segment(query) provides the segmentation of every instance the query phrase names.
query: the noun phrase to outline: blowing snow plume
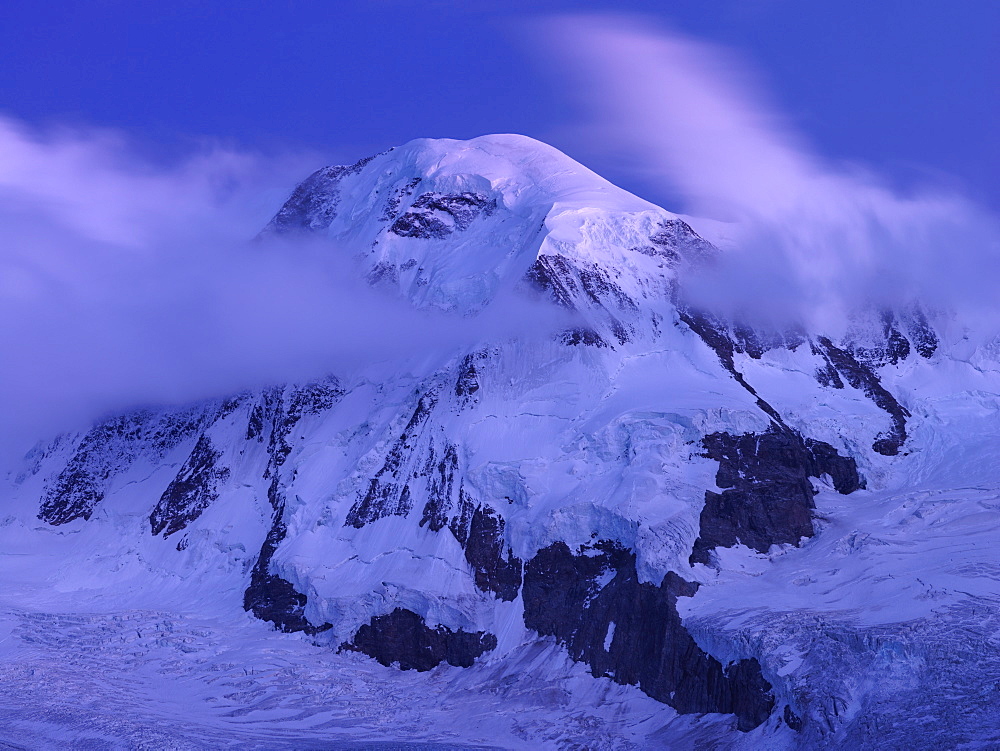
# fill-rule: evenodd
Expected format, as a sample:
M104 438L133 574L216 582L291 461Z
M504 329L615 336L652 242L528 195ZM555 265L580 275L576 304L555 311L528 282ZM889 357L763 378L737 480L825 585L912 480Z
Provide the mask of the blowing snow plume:
M711 273L689 280L688 292L702 304L721 312L791 318L828 331L837 329L849 311L863 305L894 306L916 301L933 308L965 308L968 314L995 313L995 290L1000 280L1000 235L995 217L959 195L933 189L902 195L862 168L829 164L812 152L770 104L745 62L731 52L665 29L650 31L651 23L626 16L556 16L535 27L539 47L548 50L569 89L590 120L582 130L621 150L643 177L684 198L688 213L727 220L725 232L733 248Z
M330 242L287 239L250 243L292 188L319 160L315 157L268 158L218 149L197 154L170 166L157 166L139 156L121 135L95 131L66 131L43 136L9 120L0 120L0 222L5 234L0 256L0 408L4 414L0 442L2 453L20 451L46 434L135 406L177 403L227 395L264 384L307 379L380 361L445 354L458 345L479 340L485 330L499 336L539 330L539 318L520 300L512 306L499 299L474 320L414 309L409 303L369 288L352 264L353 249Z

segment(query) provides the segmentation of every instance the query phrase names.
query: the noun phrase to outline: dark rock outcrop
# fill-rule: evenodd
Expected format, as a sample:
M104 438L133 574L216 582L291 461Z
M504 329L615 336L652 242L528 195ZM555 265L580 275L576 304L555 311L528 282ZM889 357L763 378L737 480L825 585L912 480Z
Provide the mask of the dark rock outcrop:
M716 483L723 493L707 492L700 520L700 532L690 556L691 563L710 563L710 550L742 544L764 553L774 544L797 544L801 538L814 535L812 519L814 489L808 478L830 474L839 493L849 493L864 486L854 459L842 457L830 444L805 438L788 426L774 407L759 396L735 365L734 353L741 352L760 358L765 350L779 346L793 348L803 341L782 336L782 342L765 340L748 329L737 326L738 335L731 335L727 325L708 314L678 306L679 318L712 349L731 376L754 397L759 408L772 420L771 428L763 433L738 436L718 432L702 439L708 456L720 462ZM842 389L841 375L893 416L893 431L876 441L873 448L881 453L895 453L905 437L905 411L881 385L876 376L845 351L833 346L829 339L821 336L811 349L825 359L815 378L822 384Z
M95 507L103 500L105 492L105 482L110 473L95 471L89 467L87 457L90 453L91 447L89 439L94 435L93 430L85 440L82 448L60 473L54 484L47 492L40 507L38 518L52 525L64 524L79 518L89 520Z
M613 278L607 269L597 264L571 260L559 254L543 254L538 257L525 274L522 283L526 288L544 296L561 307L580 312L587 311L587 315L594 327L579 327L560 334L561 342L568 344L585 344L595 346L606 346L613 336L621 345L631 341L635 332L632 325L622 322L628 318L634 318L638 311L638 306Z
M824 364L816 370L815 375L816 380L820 385L828 388L843 389L845 385L838 371L824 350L815 344L811 344L811 349L814 354L823 358Z
M921 357L930 358L939 346L939 339L920 305L913 304L898 312L887 309L868 313L867 327L859 326L849 332L840 346L851 353L860 363L875 369L888 365L895 365L904 360L915 350Z
M378 262L372 268L367 277L368 284L374 287L382 285L387 285L391 286L397 284L399 280L399 268L393 264L382 262Z
M575 327L565 331L560 334L559 339L561 343L571 346L577 346L581 345L602 348L608 347L608 345L600 335L592 329L585 327Z
M607 309L609 304L620 310L634 311L637 305L609 276L606 269L596 264L575 262L557 254L544 254L539 256L525 274L525 280L533 289L547 294L555 302L566 308L577 309L584 305Z
M539 255L525 274L525 280L528 286L539 292L546 294L555 302L561 306L570 309L574 309L573 299L579 292L573 271L572 264L564 256L552 254Z
M661 222L658 230L650 237L650 241L658 250L662 254L674 261L684 259L696 263L707 259L715 255L718 251L714 246L699 235L685 222L679 219L672 219Z
M351 641L341 645L340 649L364 653L386 666L396 664L403 670L427 671L445 662L456 667L471 667L476 659L486 652L496 648L497 642L495 635L485 632L468 632L461 630L454 631L443 626L429 627L421 616L407 609L397 608L389 614L373 617L369 624L361 626Z
M700 530L690 558L691 563L710 563L710 550L719 547L732 547L739 543L763 553L775 544L798 544L800 539L814 535L812 519L815 492L809 478L829 474L838 492L848 494L864 486L853 458L840 456L828 443L803 438L791 430L772 429L760 434L732 435L724 432L708 435L703 440L706 456L719 462L716 483L723 493L707 492L700 518Z
M468 502L458 474L459 470L457 446L448 443L439 462L429 462L429 476L427 499L423 509L420 526L428 524L433 531L439 531L447 525L455 503L456 491L461 505Z
M107 420L97 425L84 436L70 460L47 489L41 503L38 518L50 524L61 525L80 518L89 519L97 506L104 498L111 478L124 472L141 456L150 461L158 460L175 447L199 434L220 415L220 405L215 403L182 410L155 412L140 410Z
M399 207L403 201L411 195L423 179L420 177L414 177L402 186L396 189L387 201L380 218L383 221L392 221L396 219Z
M439 468L448 484L444 491L431 495L425 505L420 523L437 532L447 527L463 548L465 558L473 570L475 584L482 592L493 592L500 600L511 601L515 599L521 586L522 561L514 556L504 537L505 521L497 511L487 504L475 502L462 485L458 486L458 503L454 504L451 495L458 471L457 454L453 453L454 464L442 462Z
M430 416L439 400L437 391L432 389L421 396L407 424L388 452L381 468L371 479L365 492L354 504L346 517L345 526L361 527L384 516L409 514L417 493L425 498L419 525L437 532L447 528L462 546L467 561L472 569L476 585L481 591L494 593L500 599L510 601L515 599L520 588L522 563L511 551L504 538L505 520L494 508L473 498L463 484L458 446L427 429ZM477 356L471 355L462 361L455 393L461 398L471 398L479 388L474 363Z
M482 214L490 215L496 208L496 199L479 193L467 192L456 194L428 193L420 194L407 211L394 222L389 231L400 236L427 239L442 238L456 231L464 231L470 226L473 220Z
M282 234L298 231L319 231L329 227L336 215L340 197L340 181L344 176L359 173L377 154L360 160L352 165L341 165L324 167L313 173L295 188L292 194L277 213L261 232L261 237L271 233Z
M939 345L938 337L922 309L918 306L914 306L905 317L905 324L910 340L920 356L926 358L932 357Z
M482 503L470 515L464 514L453 520L450 526L453 533L463 546L466 560L473 569L475 584L481 591L492 592L501 600L512 601L516 598L522 582L522 561L515 556L507 545L504 536L505 520L491 507Z
M182 530L199 516L219 495L218 487L229 477L230 469L219 465L221 453L215 449L208 435L202 434L187 460L161 496L149 519L153 536L163 533L164 538Z
M259 619L273 623L278 630L285 632L302 632L312 635L332 628L329 622L316 627L303 615L307 600L307 596L297 591L292 583L270 572L270 563L276 549L288 532L281 518L284 511L284 503L280 501L274 513L272 525L266 537L255 565L252 571L250 584L244 593L244 608Z
M319 414L333 408L343 396L344 392L336 378L332 376L292 389L288 393L281 387L264 390L260 402L251 410L247 434L249 440L253 437L261 441L267 435L269 461L264 474L265 478L270 477L281 467L292 450L290 439L291 432L303 417Z
M263 440L264 424L264 410L262 405L258 404L251 409L249 416L247 428L245 436L246 440Z
M899 329L896 316L890 310L881 310L875 316L878 329L863 336L859 333L848 334L844 343L844 349L850 352L856 360L871 368L877 368L887 365L895 365L910 356L910 342Z
M414 449L438 399L436 391L430 389L421 396L406 426L387 454L383 465L370 480L367 490L354 504L348 513L345 524L359 528L382 517L393 515L406 515L411 510L413 502L409 484L411 476L415 469L410 465L414 459ZM425 464L433 467L436 462L432 452L428 452Z
M784 706L783 719L789 728L795 731L801 730L803 723L802 719L794 713L789 705Z
M868 366L861 363L849 352L836 346L826 337L818 337L817 342L820 350L830 365L854 388L860 390L880 408L888 414L892 422L891 429L879 435L873 446L873 451L888 456L896 456L906 439L906 419L910 414L881 383L878 377Z
M879 407L888 413L892 421L891 429L880 435L873 445L874 451L887 456L897 455L906 438L906 419L910 414L884 387L872 368L887 364L895 364L909 355L910 343L895 325L896 319L889 312L882 316L883 340L877 347L848 349L835 346L828 337L819 336L811 346L813 352L823 357L824 363L814 374L820 385L839 389L844 387L844 381L861 391ZM781 347L793 349L805 339L793 333L777 337L767 337L749 328L737 325L731 333L727 324L704 312L686 308L678 303L678 317L715 352L723 366L756 400L757 404L777 426L787 428L779 413L768 403L762 399L735 366L734 355L739 351L757 359L770 349ZM911 316L914 330L919 332L921 356L930 357L936 348L938 339L921 313Z
M687 223L679 219L669 219L660 223L659 227L649 238L650 245L641 245L630 249L648 256L660 259L668 266L674 266L683 261L694 264L700 263L714 256L717 252L716 248L697 234Z
M290 426L305 416L319 414L332 408L342 399L344 392L336 378L330 377L304 385L293 390L290 396L286 418L286 425Z
M525 625L540 634L554 636L575 660L587 663L595 676L605 676L621 684L638 686L643 692L683 713L726 713L736 715L739 729L747 731L766 721L775 704L770 684L764 679L757 659L744 659L726 666L702 650L684 627L676 607L677 597L693 595L698 587L669 572L659 586L638 581L634 553L608 541L600 541L574 555L564 542L557 542L539 551L525 566L523 593Z
M331 624L314 625L303 615L308 596L297 591L293 584L270 570L273 555L287 533L284 517L286 502L284 491L288 478L283 466L292 449L289 439L291 432L303 417L332 409L344 394L335 378L327 378L293 390L287 400L287 408L280 389L265 391L260 412L261 425L270 422L268 446L269 461L264 475L271 478L268 490L268 500L272 508L272 521L251 574L251 580L244 594L244 609L253 613L255 617L272 623L281 631L314 634L330 629Z
M746 351L738 347L736 340L729 335L727 327L720 321L707 313L677 306L679 318L713 350L723 366L744 389L754 397L757 405L772 421L778 427L789 430L778 412L758 394L735 366L734 353Z
M458 397L463 398L471 399L476 392L480 390L480 385L476 365L476 361L483 355L478 353L466 355L463 359L459 368L459 372L455 388L455 392Z

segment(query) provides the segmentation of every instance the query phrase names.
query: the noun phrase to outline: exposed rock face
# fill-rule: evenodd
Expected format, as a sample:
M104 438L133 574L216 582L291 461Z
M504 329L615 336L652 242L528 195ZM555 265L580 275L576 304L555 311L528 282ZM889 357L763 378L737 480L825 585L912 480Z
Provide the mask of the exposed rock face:
M710 550L719 547L731 547L741 543L759 552L766 552L774 544L798 544L800 539L814 535L812 519L815 492L809 478L829 474L838 492L848 494L864 486L854 459L841 457L830 444L803 438L790 430L773 429L760 434L751 433L735 436L728 433L715 433L703 438L706 456L719 462L716 483L724 492L706 491L705 502L700 518L700 533L690 557L691 563L710 563Z
M778 411L758 395L756 391L735 366L735 353L746 351L739 342L748 340L746 336L741 339L729 335L726 325L721 321L706 312L678 307L678 317L707 344L716 354L720 362L733 378L749 393L753 396L758 407L778 426L784 429L788 429ZM762 347L756 356L758 357L765 351ZM748 354L754 355L752 350Z
M912 305L898 313L888 309L869 311L868 316L858 316L868 325L862 326L858 320L845 337L841 347L851 353L857 361L873 369L900 363L908 357L914 348L923 358L930 358L937 349L939 341L924 312L918 305Z
M405 516L412 510L414 497L425 498L419 523L436 532L446 529L458 540L473 571L477 588L507 601L515 599L520 588L522 563L511 551L504 537L505 520L494 508L473 498L464 486L458 446L439 436L439 426L433 423L432 415L440 400L437 390L429 389L419 399L404 429L388 451L383 465L370 480L365 494L354 503L344 524L358 528L389 515ZM482 353L461 359L455 395L467 403L480 390L474 363Z
M680 307L678 317L710 347L733 378L754 397L759 408L772 420L772 427L763 433L735 436L723 431L708 435L702 441L707 456L720 462L716 483L724 492L706 491L705 502L700 518L700 533L690 556L690 563L709 563L711 549L741 544L763 553L775 544L798 544L801 538L814 535L812 520L814 490L808 478L829 474L838 492L848 494L865 486L854 459L842 457L830 444L806 438L790 428L772 405L762 399L736 367L735 354L740 352L758 360L767 350L782 347L793 349L804 341L794 332L781 336L761 337L746 327L736 326L732 335L724 323L706 313ZM815 375L822 385L843 388L840 373L893 416L894 428L889 438L876 441L875 451L894 453L905 438L905 412L865 366L860 365L851 355L833 346L824 336L811 350L824 356L827 365Z
M679 219L671 219L661 222L658 230L650 236L650 241L656 249L656 254L661 255L676 263L683 259L696 263L717 255L717 249L701 237L685 222Z
M426 239L442 238L456 231L465 231L475 218L482 214L490 215L496 208L496 200L482 194L470 192L463 192L459 194L449 195L437 193L423 193L411 205L408 211L396 220L390 228L390 232L403 237L414 237Z
M275 510L274 520L265 540L251 575L251 582L244 594L244 609L253 613L256 618L273 623L282 632L303 632L307 634L318 634L331 628L331 624L314 625L303 615L307 601L307 596L297 591L292 583L270 572L270 565L275 551L288 532L281 518L284 512L284 503L279 503Z
M272 521L252 572L249 585L244 593L244 608L262 620L272 622L280 631L314 634L330 629L331 624L314 625L303 615L308 597L297 591L292 583L271 571L271 561L278 546L287 536L287 527L284 521L286 502L284 487L288 480L288 473L282 469L292 449L288 439L292 430L303 417L322 413L334 407L344 394L336 379L330 378L292 390L285 409L281 389L272 389L265 393L259 411L252 411L247 435L262 433L266 418L270 418L271 428L268 449L269 461L264 475L272 479L268 488L268 499L272 509ZM255 429L255 421L259 421L260 430Z
M856 359L873 367L880 367L888 364L895 365L909 356L911 350L909 341L899 329L896 318L891 311L881 311L878 317L881 325L879 340L875 346L870 346L860 343L851 348Z
M455 388L455 392L457 396L472 400L480 387L476 362L482 355L473 355L471 354L464 357L461 364Z
M183 410L169 410L161 412L138 411L104 421L88 432L80 442L73 455L48 489L41 503L38 518L50 524L59 525L81 518L89 520L96 506L104 499L109 481L129 468L139 455L155 460L196 435L217 417L219 407L215 404Z
M634 554L613 542L601 540L575 554L561 541L539 551L525 566L523 595L525 625L541 634L554 636L569 649L572 658L587 663L595 676L606 676L620 684L637 685L643 692L683 713L723 712L737 715L740 730L751 730L766 720L775 705L770 684L763 677L757 659L743 659L726 667L700 649L683 625L676 609L676 597L693 595L698 588L670 571L659 586L638 582Z
M561 307L578 312L586 312L598 326L609 334L622 346L631 340L636 332L629 320L637 316L637 305L615 280L614 275L597 264L570 259L558 254L541 254L524 275L523 282L527 287L541 293ZM574 345L604 346L605 340L598 332L586 327L577 327L564 333L561 338L564 343Z
M575 327L564 332L560 337L560 341L564 344L571 346L585 346L606 348L608 345L600 335L592 329L581 327Z
M416 188L422 181L422 177L413 177L406 183L397 187L393 192L386 205L379 219L384 222L390 222L396 219L399 207L409 196L411 196Z
M344 392L336 378L328 377L321 380L301 386L292 390L287 400L287 407L282 414L275 414L270 450L274 462L271 471L283 463L291 450L288 438L291 431L302 417L320 414L333 408L343 396ZM282 404L279 400L279 390L270 390L267 397L273 406L280 411Z
M496 648L496 636L485 632L468 632L461 630L456 631L440 626L434 628L428 627L421 616L407 609L397 608L390 613L372 618L370 624L364 625L358 630L351 642L342 644L341 649L362 652L386 666L396 664L403 670L427 671L444 662L457 667L471 667L476 659L483 654Z
M884 311L879 314L880 329L872 344L849 341L839 348L828 337L818 336L811 344L812 351L826 361L814 374L817 382L826 387L840 389L846 384L861 391L890 417L892 425L874 443L873 450L888 457L898 454L906 439L906 418L911 415L883 385L873 369L887 365L895 365L908 357L911 350L910 340L900 331L900 321L892 312ZM768 350L782 347L795 350L807 337L797 332L763 334L745 326L738 325L730 326L707 313L679 306L678 316L715 351L723 365L738 382L758 399L758 405L779 425L785 424L772 406L760 398L736 367L734 357L735 353L744 353L757 360ZM918 353L925 358L931 357L938 347L938 339L922 311L917 307L906 317L906 324Z
M803 724L801 718L794 713L790 706L786 705L783 712L783 719L790 729L797 731L801 730Z
M525 278L528 283L539 291L549 294L554 301L564 307L572 309L577 286L575 282L575 276L571 262L559 255L541 255L532 265L526 274Z
M424 434L431 412L439 399L435 390L429 390L421 396L406 426L387 454L383 466L371 479L365 494L357 500L347 516L346 524L359 528L371 522L389 515L405 516L411 510L413 503L409 482L421 476L424 466L432 471L436 463L433 447L429 447L424 463L418 463L417 443L427 443ZM448 453L446 448L443 460L446 464L439 471L441 482L437 487L440 493L450 488L447 471Z
M463 546L466 560L473 568L475 585L484 592L493 592L500 600L511 601L516 598L522 582L522 561L513 555L504 538L505 521L494 509L487 505L477 506L470 519L466 513L453 520L449 528Z
M925 358L931 358L937 350L940 342L924 311L915 305L911 310L907 320L909 335L912 342L919 355Z
M466 560L473 569L475 584L481 591L494 593L500 600L514 601L520 588L522 563L511 551L504 537L505 521L497 511L488 505L475 502L462 485L457 488L458 502L453 502L457 483L460 479L456 448L450 445L442 461L437 465L420 523L437 532L447 528L463 548Z
M341 165L324 167L316 171L300 184L261 234L275 233L280 234L303 230L312 231L326 229L336 217L340 199L340 182L345 176L356 174L375 157L371 156L363 159L352 165Z
M837 347L826 337L819 337L817 341L831 368L841 375L852 387L860 390L891 417L892 427L878 438L873 445L873 450L887 456L897 455L906 438L906 419L910 414L881 383L873 371L861 363L845 350ZM829 383L835 387L844 387L838 378Z
M164 492L150 516L151 529L155 536L162 532L165 538L183 529L201 514L219 495L218 486L229 477L230 471L228 467L218 465L222 453L214 449L211 438L202 434L184 465Z

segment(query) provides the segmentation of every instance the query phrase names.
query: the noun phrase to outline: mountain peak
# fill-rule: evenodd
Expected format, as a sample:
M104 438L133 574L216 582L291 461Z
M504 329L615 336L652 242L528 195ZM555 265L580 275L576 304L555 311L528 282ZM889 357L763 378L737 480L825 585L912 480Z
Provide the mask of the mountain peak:
M300 184L269 224L265 231L324 230L332 225L343 197L342 182L356 182L358 190L350 191L355 198L360 189L368 188L372 198L413 193L405 187L416 180L461 193L469 189L489 192L507 208L514 210L543 205L561 210L604 208L611 210L637 212L662 209L621 189L553 147L530 137L516 134L493 134L466 140L421 138L347 165L327 166L316 171ZM386 207L391 211L399 206L394 204Z
M362 261L361 273L376 285L395 287L416 305L466 313L481 309L506 284L515 286L541 257L555 255L584 263L627 268L620 258L608 256L612 248L654 248L666 228L680 224L676 216L617 187L553 147L526 136L508 134L484 136L465 141L449 139L418 139L350 165L325 167L303 181L265 229L263 235L305 232L324 237Z

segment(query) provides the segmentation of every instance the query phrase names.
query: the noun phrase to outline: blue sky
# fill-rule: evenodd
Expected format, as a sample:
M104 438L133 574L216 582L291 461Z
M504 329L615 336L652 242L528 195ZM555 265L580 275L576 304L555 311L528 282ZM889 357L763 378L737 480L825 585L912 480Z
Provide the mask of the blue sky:
M358 291L345 292L335 254L247 253L245 247L302 177L323 164L349 162L416 138L518 132L551 143L623 187L672 210L739 220L741 250L705 288L730 305L833 312L867 300L919 300L980 308L994 322L1000 274L1000 166L997 150L999 1L740 0L596 3L512 0L502 3L393 0L346 2L165 2L6 0L0 4L0 346L0 385L8 435L29 439L138 403L176 403L327 371L336 357L353 357L347 332L368 332L357 317L384 332L406 329ZM385 332L363 342L394 350L397 341Z
M620 164L612 151L573 132L579 115L557 76L550 75L527 30L540 15L590 10L640 13L687 35L732 49L757 73L781 110L818 153L830 159L863 162L897 183L946 182L995 208L1000 207L1000 44L1000 3L990 0L931 1L767 0L572 2L545 1L469 2L389 0L349 2L199 2L139 3L122 0L8 0L0 6L0 113L37 125L70 124L121 129L156 153L171 153L206 139L250 150L314 149L330 161L349 160L422 136L470 137L490 132L521 132L552 143L622 185L667 205L673 199Z

